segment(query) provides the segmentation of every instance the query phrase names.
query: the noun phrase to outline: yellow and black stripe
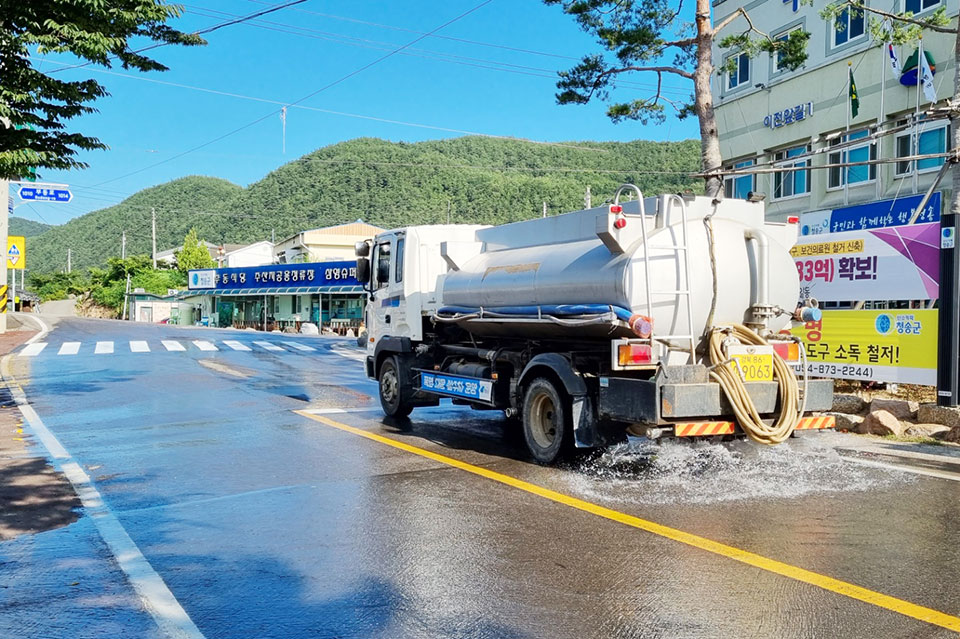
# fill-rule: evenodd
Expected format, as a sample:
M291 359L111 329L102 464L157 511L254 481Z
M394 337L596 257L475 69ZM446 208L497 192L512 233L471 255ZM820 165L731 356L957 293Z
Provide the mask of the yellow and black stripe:
M689 437L733 434L736 430L735 422L725 421L710 421L706 422L679 423L674 425L674 436L679 437ZM832 416L802 417L796 426L796 430L821 429L835 428L835 418Z
M7 313L8 295L8 285L0 285L0 313Z

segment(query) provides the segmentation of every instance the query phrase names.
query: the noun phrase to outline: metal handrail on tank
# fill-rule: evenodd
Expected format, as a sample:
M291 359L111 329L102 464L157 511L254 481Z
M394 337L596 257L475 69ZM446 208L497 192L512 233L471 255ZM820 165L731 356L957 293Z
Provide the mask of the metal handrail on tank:
M642 193L636 185L630 184L624 184L619 187L614 197L614 205L619 207L619 199L623 191L627 189L632 189L637 195L638 202L641 219L641 230L643 250L644 268L645 283L646 313L647 317L652 317L651 285L650 278L650 269L645 210Z
M693 331L692 304L692 286L689 259L689 247L687 226L686 203L681 196L672 193L669 197L669 201L676 200L680 207L681 214L682 236L682 244L683 258L687 295L687 302L686 307L688 323L691 364L696 363L696 356L695 352L696 346ZM669 224L669 217L664 223Z

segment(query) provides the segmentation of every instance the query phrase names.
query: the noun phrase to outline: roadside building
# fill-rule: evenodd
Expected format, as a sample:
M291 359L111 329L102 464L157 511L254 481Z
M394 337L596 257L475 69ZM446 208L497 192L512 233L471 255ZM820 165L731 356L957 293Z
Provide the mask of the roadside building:
M771 165L792 169L787 172L733 176L725 178L726 197L745 198L750 191L765 194L768 214L776 221L803 214L802 234L905 223L943 164L943 158L810 170L814 166L943 153L950 147L947 120L923 121L894 134L873 136L911 122L915 113L931 106L916 80L919 57L916 44L891 47L901 70L894 73L889 47L871 39L868 24L877 17L847 9L834 21L826 21L818 15L827 2L815 0L811 6L796 1L758 0L747 5L753 26L775 38L785 38L794 28L809 31L807 63L791 72L777 56L763 53L751 59L716 47L713 56L718 69L712 81L724 168L735 169ZM955 36L925 31L922 45L934 74L933 85L938 102L953 94ZM895 0L892 11L910 11L922 17L944 7L955 26L960 3L944 0ZM920 220L939 220L942 202L951 198L949 181L944 181ZM732 0L714 0L716 22L734 13L743 4ZM852 71L858 107L855 114L851 111L849 78ZM749 30L749 26L742 16L733 21L729 33ZM889 1L881 8L891 11Z
M369 239L384 230L358 220L355 222L329 227L303 231L278 242L275 247L276 263L321 262L343 260L355 260L355 243Z

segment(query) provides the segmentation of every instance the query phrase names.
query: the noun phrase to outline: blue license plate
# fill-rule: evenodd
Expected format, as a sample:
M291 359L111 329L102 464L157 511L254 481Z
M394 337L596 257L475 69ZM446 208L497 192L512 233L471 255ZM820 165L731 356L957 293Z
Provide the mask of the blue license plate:
M492 398L492 380L464 377L428 372L421 372L421 388L425 391L468 399L490 402Z

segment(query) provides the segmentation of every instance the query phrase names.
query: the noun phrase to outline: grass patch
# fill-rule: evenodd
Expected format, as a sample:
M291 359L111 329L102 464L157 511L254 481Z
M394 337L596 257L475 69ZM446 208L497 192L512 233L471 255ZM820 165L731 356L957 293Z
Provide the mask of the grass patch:
M893 434L882 435L882 439L903 443L916 443L937 446L941 446L944 444L939 440L924 436L901 436L899 437Z

